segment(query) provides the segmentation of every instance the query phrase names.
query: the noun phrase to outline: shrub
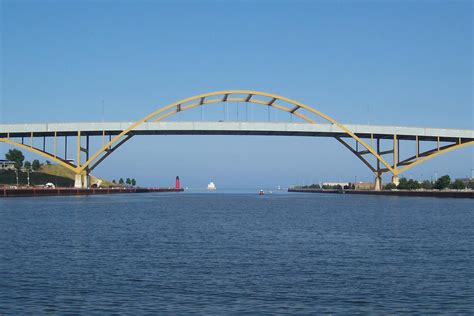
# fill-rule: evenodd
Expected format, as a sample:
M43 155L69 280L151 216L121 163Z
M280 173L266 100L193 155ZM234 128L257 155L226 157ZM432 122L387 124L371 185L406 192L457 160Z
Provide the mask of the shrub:
M397 189L397 186L393 183L389 183L385 185L384 188L386 190L392 190Z
M429 181L428 180L424 180L421 185L421 189L422 188L426 190L431 190L433 188L433 184Z
M458 190L462 190L466 188L466 187L463 181L459 179L455 180L450 186L450 188Z

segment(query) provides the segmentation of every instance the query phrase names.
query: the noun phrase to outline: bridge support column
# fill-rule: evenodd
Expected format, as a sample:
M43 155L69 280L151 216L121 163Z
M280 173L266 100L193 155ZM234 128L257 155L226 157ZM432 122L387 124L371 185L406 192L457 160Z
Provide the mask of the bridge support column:
M374 189L376 191L380 191L382 188L382 181L381 177L382 173L380 170L381 168L380 164L380 160L377 159L376 164L376 173ZM377 138L376 143L377 148L376 149L378 154L380 155L380 138Z
M375 182L374 189L375 191L379 191L382 190L382 180L380 175L377 175L375 178Z
M77 188L83 188L82 178L82 174L76 174L75 176L75 180L74 187Z
M89 188L90 186L90 176L87 174L76 174L75 176L75 180L74 187L77 188Z
M84 174L83 176L83 180L82 185L83 183L83 188L90 188L91 183L90 182L90 175L88 174Z
M400 181L399 182L399 178L398 175L393 175L392 178L392 183L397 186L398 186Z

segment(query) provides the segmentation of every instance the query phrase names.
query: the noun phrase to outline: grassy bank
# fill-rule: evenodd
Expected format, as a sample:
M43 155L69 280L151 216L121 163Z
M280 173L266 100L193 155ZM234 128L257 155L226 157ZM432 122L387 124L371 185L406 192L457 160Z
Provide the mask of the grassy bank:
M58 165L48 165L46 164L41 166L41 167L38 171L42 173L51 175L70 179L74 181L75 177L75 173L72 171L62 166ZM101 180L101 186L104 187L114 186L114 184L108 180L100 179L94 176L91 176L91 184L93 184L97 183Z
M30 175L30 185L34 186L43 185L49 182L53 183L57 186L66 187L70 187L74 186L74 180L70 179L70 178L38 172L31 172ZM11 170L0 170L0 185L15 185L17 184L15 171ZM19 172L18 174L19 186L26 186L28 183L27 176L27 172Z
M34 186L43 185L50 182L60 187L73 187L74 185L75 173L72 171L59 165L42 165L39 170L30 173L30 185ZM17 184L15 171L11 170L0 170L0 185L15 185ZM113 186L112 182L91 176L91 185L101 181L101 186L106 187ZM28 184L26 172L19 172L18 174L19 186L25 186Z

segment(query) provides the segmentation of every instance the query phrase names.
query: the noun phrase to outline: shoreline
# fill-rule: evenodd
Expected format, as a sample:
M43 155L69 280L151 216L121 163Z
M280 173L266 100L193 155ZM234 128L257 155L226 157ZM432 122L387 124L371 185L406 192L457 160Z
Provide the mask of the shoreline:
M400 190L392 191L384 190L380 191L368 190L341 190L331 189L327 190L319 189L288 189L288 192L303 193L318 193L341 194L348 194L371 195L398 196L428 197L451 198L474 198L474 190L468 191L418 191Z
M184 188L112 188L88 188L90 189L74 188L21 188L16 189L10 188L0 188L0 198L5 197L29 197L52 196L82 195L101 195L116 194L139 193L164 192L183 192Z

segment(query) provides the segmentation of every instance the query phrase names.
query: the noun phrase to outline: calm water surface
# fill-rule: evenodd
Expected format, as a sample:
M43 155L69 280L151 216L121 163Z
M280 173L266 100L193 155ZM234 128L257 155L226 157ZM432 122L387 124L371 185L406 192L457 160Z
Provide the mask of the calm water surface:
M249 312L256 313L423 313L474 313L474 205L473 200L308 194L277 194L260 197L255 194L143 194L112 196L21 198L0 199L0 314L88 313L209 313L213 314Z

